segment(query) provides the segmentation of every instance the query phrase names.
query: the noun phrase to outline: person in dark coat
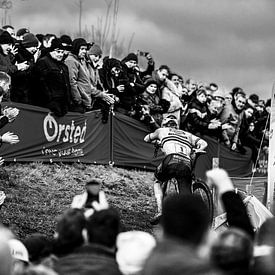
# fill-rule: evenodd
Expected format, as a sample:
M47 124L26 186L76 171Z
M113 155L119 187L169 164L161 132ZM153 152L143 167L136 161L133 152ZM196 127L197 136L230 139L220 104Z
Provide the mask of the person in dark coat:
M21 71L17 71L12 74L12 85L10 95L11 101L16 102L28 104L30 103L30 93L32 78L32 73L33 69L36 59L35 54L37 53L38 49L39 42L35 35L31 33L29 33L24 36L22 41L18 47L18 52L15 57L15 61L18 63L27 62L28 66L27 70Z
M27 62L23 62L19 63L14 62L14 57L11 53L14 49L14 40L11 36L7 31L4 31L0 36L0 71L6 72L10 75L18 71L22 71L26 70L29 66Z
M52 41L52 44L47 55L41 58L37 62L34 67L34 77L35 81L32 94L32 99L35 104L42 107L48 108L57 116L64 116L68 112L70 101L70 87L69 74L67 66L63 63L64 47L59 39L57 38Z
M59 259L56 264L55 269L60 275L84 275L88 274L99 275L119 275L121 274L118 267L115 256L115 252L116 238L119 232L120 222L119 216L116 210L110 208L94 212L87 220L86 226L88 238L88 243L85 244L77 248L71 253Z

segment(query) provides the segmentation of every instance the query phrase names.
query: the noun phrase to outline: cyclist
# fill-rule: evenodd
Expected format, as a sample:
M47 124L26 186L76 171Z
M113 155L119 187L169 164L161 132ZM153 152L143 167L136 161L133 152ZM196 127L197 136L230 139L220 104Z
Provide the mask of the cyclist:
M154 194L156 199L158 211L157 213L151 221L152 224L157 224L160 219L162 211L162 202L163 196L162 183L172 178L176 178L178 183L179 193L191 193L192 176L191 165L192 160L196 153L204 151L207 146L207 142L200 138L188 132L178 129L178 122L175 116L171 115L163 119L161 127L149 134L145 136L144 141L148 143L152 143L159 144L165 156L161 163L158 166L155 171L156 180L154 184Z

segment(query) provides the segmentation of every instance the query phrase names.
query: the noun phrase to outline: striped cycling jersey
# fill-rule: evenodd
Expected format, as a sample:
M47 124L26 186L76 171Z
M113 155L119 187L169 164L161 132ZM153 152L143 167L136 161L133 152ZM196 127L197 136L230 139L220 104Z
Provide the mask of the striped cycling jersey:
M174 153L183 155L186 158L190 161L190 157L192 150L193 147L196 147L196 143L201 139L191 134L191 133L185 131L172 128L168 128L164 127L166 128L159 128L158 131L158 137L161 143L162 149L165 155L174 154Z

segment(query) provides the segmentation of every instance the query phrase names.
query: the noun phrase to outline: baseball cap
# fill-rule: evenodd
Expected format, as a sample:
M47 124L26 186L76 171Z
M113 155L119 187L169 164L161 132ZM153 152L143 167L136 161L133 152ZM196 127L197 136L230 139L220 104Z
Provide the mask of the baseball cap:
M27 263L29 262L29 257L27 249L24 244L20 241L16 239L12 239L8 241L8 242L11 252L12 257L15 259L23 261Z

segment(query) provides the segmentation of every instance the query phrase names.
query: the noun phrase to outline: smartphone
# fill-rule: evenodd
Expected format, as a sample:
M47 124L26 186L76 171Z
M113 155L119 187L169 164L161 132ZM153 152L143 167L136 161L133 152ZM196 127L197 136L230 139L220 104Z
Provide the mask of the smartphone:
M86 190L88 195L87 198L85 205L85 208L93 208L92 203L95 201L99 202L99 192L101 187L101 183L100 181L95 179L96 180L92 180L86 183Z
M149 53L150 52L139 51L139 55L142 56L146 57Z

